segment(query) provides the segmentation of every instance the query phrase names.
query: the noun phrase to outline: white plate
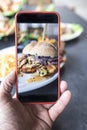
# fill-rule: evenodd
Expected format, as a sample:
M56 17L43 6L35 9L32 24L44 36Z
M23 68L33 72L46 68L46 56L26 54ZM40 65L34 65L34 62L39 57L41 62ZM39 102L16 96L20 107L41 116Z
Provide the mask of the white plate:
M27 80L33 77L34 77L35 74L27 74L23 73L23 77L18 77L19 86L18 91L18 93L21 93L34 90L39 88L43 87L52 82L56 79L57 79L58 75L58 72L56 73L52 76L44 80L42 80L38 82L27 83ZM64 66L65 62L63 62L60 64L60 68L62 68ZM19 54L18 57L21 57L21 54ZM66 54L65 57L66 59Z
M56 78L57 80L58 74L58 72L53 75L53 76L46 79L42 81L29 83L25 82L28 81L26 80L33 77L35 75L33 74L23 74L23 77L19 77L18 80L19 84L18 93L21 93L34 90L45 86L49 84L50 83L52 83ZM60 68L62 68L63 67L65 63L64 62L60 64Z
M9 54L15 54L15 46L10 46L12 47L3 48L5 49L0 50L0 53Z
M58 73L56 73L51 77L49 78L39 82L30 83L26 83L26 80L32 77L34 75L30 74L24 74L23 79L21 76L19 79L20 84L18 85L22 87L19 87L19 91L20 93L23 92L34 90L38 88L42 87L52 82L58 77ZM15 47L13 46L11 47L9 47L1 50L0 53L11 54L15 54ZM63 67L65 63L61 63L60 66L61 69ZM2 81L3 78L0 77L0 81Z
M52 82L58 77L58 73L55 73L53 76L41 81L37 82L28 83L26 82L27 80L28 79L33 77L33 74L24 74L23 77L19 77L18 80L19 84L18 93L21 93L33 90L43 87L48 84Z
M70 28L75 32L71 34L67 34L67 33L63 35L61 35L61 41L67 41L72 40L79 37L83 32L84 30L82 26L78 24L72 23L73 24L67 23L62 23L64 27L69 28Z

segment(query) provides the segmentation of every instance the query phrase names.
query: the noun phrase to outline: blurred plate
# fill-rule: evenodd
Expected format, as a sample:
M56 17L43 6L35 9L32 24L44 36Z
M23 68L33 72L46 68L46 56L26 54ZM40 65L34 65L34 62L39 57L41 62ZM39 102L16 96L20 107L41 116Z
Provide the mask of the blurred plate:
M15 54L15 46L10 46L12 47L3 48L5 49L0 50L0 53L9 54Z
M67 23L62 23L62 26L64 26L64 28L70 29L74 32L70 34L66 33L62 35L61 36L61 41L69 41L79 37L83 32L84 31L83 27L79 24L71 23L73 24Z

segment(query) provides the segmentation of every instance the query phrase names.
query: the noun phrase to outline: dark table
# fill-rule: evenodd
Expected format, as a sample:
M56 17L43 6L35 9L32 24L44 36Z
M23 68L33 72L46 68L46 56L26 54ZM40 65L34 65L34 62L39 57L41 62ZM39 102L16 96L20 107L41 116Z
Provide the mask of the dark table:
M67 60L67 61L64 67L61 71L61 79L65 80L67 81L69 85L69 89L71 90L72 94L72 99L68 106L67 107L64 111L58 118L55 122L53 126L52 130L87 130L87 97L86 99L87 93L86 89L87 85L87 69L86 71L87 65L87 44L87 22L78 16L73 12L67 8L65 7L57 7L57 11L60 13L62 22L69 22L73 23L73 22L81 24L84 28L84 32L83 33L79 38L72 41L67 42L66 44ZM10 38L5 38L1 41L0 42L0 49L1 49L5 47L12 46L16 43L13 40L13 36L8 37ZM4 43L6 44L3 44Z
M67 107L64 111L58 118L54 124L53 129L51 130L87 130L87 89L86 91L87 87L87 22L81 18L73 12L67 8L63 7L61 8L57 8L57 11L60 13L62 22L69 22L73 23L73 22L81 24L83 26L84 30L83 34L77 39L74 40L67 43L66 43L67 61L62 71L61 72L61 79L65 80L67 81L69 85L69 89L71 90L72 94L72 99L68 106Z

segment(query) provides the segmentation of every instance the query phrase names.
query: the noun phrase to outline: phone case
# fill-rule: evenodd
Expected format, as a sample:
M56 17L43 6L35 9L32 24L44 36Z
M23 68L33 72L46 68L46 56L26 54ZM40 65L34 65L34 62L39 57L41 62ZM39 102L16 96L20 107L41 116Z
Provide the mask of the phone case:
M58 44L58 51L60 47L60 17L59 13L55 12L41 12L27 11L21 11L17 13L15 17L15 39L16 53L16 76L18 72L17 71L17 61L18 57L17 52L18 54L17 49L17 41L18 43L17 38L17 31L18 33L17 26L17 16L20 14L24 13L27 14L25 13L29 14L27 13L41 14L45 13L48 14L56 14L58 17L58 25L59 23L58 36L59 36L58 39L59 37ZM60 59L58 59L58 100L60 96ZM22 103L25 104L53 104L56 102L28 102L26 103ZM16 78L16 98L18 98L18 78ZM59 56L59 50L58 52L58 58Z

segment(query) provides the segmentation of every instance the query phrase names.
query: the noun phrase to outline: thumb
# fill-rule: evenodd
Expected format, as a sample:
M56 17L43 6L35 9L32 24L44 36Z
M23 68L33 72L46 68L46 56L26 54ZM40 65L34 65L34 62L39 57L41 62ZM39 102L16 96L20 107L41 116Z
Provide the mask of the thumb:
M16 79L16 75L15 71L12 71L2 82L0 86L0 97L6 97L11 95L12 87L13 89L13 84L15 83Z

